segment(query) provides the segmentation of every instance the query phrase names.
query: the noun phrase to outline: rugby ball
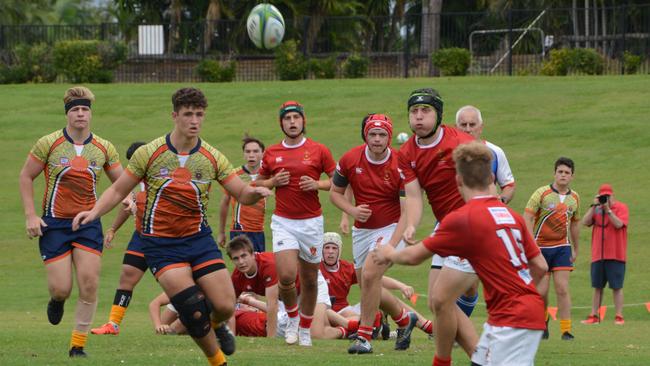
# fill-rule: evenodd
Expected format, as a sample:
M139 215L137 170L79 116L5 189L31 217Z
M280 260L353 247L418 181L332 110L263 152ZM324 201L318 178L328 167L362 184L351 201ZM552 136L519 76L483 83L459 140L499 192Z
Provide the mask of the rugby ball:
M263 49L270 49L274 48L280 44L283 38L285 31L285 24L282 15L277 8L270 4L262 3L254 7L251 11L247 19L247 29L249 37L256 47Z
M400 144L401 144L405 143L408 139L409 137L407 133L403 132L400 132L396 137L396 141Z

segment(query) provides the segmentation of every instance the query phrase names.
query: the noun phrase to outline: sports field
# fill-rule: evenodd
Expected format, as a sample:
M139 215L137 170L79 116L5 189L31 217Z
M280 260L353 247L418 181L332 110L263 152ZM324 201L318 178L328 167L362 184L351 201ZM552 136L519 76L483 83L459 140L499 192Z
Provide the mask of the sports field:
M484 137L504 148L517 181L517 192L511 205L520 213L533 190L551 182L555 158L568 155L577 163L573 186L587 206L603 181L613 185L617 198L630 206L628 261L625 285L625 326L614 326L611 291L606 290L604 303L610 307L603 324L587 326L578 322L588 315L592 292L589 279L590 229L583 228L577 265L571 279L574 342L560 341L558 321L551 323L551 340L543 341L537 355L537 365L650 365L650 314L644 305L650 301L650 191L646 188L650 180L649 157L650 76L603 77L455 78L392 80L348 80L218 84L200 84L210 103L201 136L228 156L235 165L241 163L240 137L246 131L271 145L283 137L278 127L277 108L286 99L297 99L305 105L308 136L328 145L336 159L351 147L360 144L359 121L368 112L388 113L394 120L396 133L408 130L406 107L407 93L416 88L432 86L440 91L445 102L445 123L452 124L456 109L468 103L481 108L485 122ZM155 336L147 314L147 304L161 290L148 274L136 289L119 336L89 336L87 360L69 360L67 353L77 290L68 302L62 324L50 326L44 311L49 298L37 241L27 239L17 177L29 149L40 136L65 126L62 98L67 85L4 85L0 87L0 154L2 163L0 197L0 365L58 365L62 364L127 365L204 365L206 360L188 336ZM90 85L97 99L93 107L92 132L113 142L122 156L131 141L148 141L171 130L171 95L181 84L124 84L120 85ZM286 346L281 339L238 338L238 352L229 358L230 365L364 365L431 364L434 343L416 329L410 350L398 353L392 350L393 341L376 341L374 355L347 356L348 341L315 341L311 349ZM105 250L95 326L105 323L118 279L124 246L131 234L132 224L127 223L118 234L113 250ZM426 294L427 264L415 268L395 267L388 273L414 286L419 293ZM327 230L337 230L340 214L329 202L326 193L321 193ZM216 227L219 190L215 187L209 211L211 224ZM418 232L421 238L432 230L433 217L428 209ZM478 306L472 318L478 330L485 319L485 306ZM458 348L453 355L456 365L469 364L468 358ZM39 203L43 190L43 178L37 178L35 200ZM344 239L344 258L352 259L350 237ZM424 295L417 303L418 310L430 316ZM103 219L105 227L114 218L112 214ZM107 179L103 176L100 191L106 187ZM355 290L351 300L359 299Z

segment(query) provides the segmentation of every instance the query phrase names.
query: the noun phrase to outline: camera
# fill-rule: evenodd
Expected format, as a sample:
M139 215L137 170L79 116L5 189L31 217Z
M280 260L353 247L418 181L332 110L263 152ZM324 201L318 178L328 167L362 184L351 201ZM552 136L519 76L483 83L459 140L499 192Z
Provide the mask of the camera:
M601 205L607 203L608 199L609 199L609 195L599 195L598 198L598 200Z

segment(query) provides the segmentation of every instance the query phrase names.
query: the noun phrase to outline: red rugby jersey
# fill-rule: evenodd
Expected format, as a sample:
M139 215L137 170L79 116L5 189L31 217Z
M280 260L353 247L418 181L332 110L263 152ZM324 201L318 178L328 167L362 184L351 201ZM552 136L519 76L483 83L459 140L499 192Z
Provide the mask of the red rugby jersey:
M274 254L269 252L263 252L261 253L254 253L257 266L257 272L251 277L248 276L235 268L232 273L231 277L237 298L242 292L251 292L265 297L265 289L277 283L277 277Z
M266 313L262 312L236 310L235 315L235 322L236 320L235 331L237 336L256 337L266 337L266 328L267 318Z
M336 164L331 153L325 146L306 137L300 144L289 146L283 142L271 146L265 150L259 174L262 176L271 177L283 169L290 172L290 181L288 185L275 188L276 201L275 214L282 217L292 219L305 219L320 216L322 212L317 190L311 191L302 191L299 186L300 176L308 176L315 180L319 180L322 173L330 174L334 171Z
M447 214L459 207L463 206L464 202L457 188L455 178L456 171L452 155L453 150L460 144L474 141L473 137L455 128L442 125L438 139L429 145L419 145L415 135L410 137L402 146L399 151L399 166L405 178L404 185L418 179L420 185L425 191L432 210L438 221L442 220Z
M544 330L545 326L544 303L535 286L528 269L528 259L540 255L540 250L526 228L523 218L517 213L505 205L495 196L477 197L471 200L464 206L449 214L442 222L433 236L425 239L423 243L428 250L442 256L459 256L469 260L483 284L488 314L488 323L494 326L505 326L518 328Z
M344 260L339 260L339 265L338 270L332 271L326 267L322 261L320 265L320 270L327 283L330 297L332 304L332 309L337 312L349 305L348 296L351 286L358 283L355 270L352 263Z
M372 211L371 215L365 223L355 221L354 225L358 228L370 229L381 228L396 222L400 219L400 191L403 187L402 177L399 170L397 152L389 147L387 157L381 161L375 162L369 159L366 144L355 147L344 154L337 165L337 174L346 179L353 191L356 205L367 204Z

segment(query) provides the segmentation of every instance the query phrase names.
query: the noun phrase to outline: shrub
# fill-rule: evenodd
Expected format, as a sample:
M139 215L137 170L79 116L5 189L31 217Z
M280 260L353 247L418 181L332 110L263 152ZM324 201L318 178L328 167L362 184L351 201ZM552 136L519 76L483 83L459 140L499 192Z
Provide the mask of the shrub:
M366 76L368 71L369 65L369 59L358 54L351 54L342 65L343 73L346 78L361 78Z
M29 81L27 70L25 68L15 65L7 65L3 63L0 63L0 84L25 83Z
M337 70L337 59L335 55L330 57L322 59L317 59L315 58L310 60L310 67L311 71L316 79L331 79L335 78Z
M42 43L31 46L27 45L18 45L15 49L14 54L15 58L15 62L14 66L10 68L14 74L14 80L11 82L23 82L46 83L53 82L56 78L57 74L53 64L52 49L46 44Z
M434 66L440 70L442 75L447 76L463 76L467 74L471 61L471 55L468 49L460 48L445 48L437 51L432 54L432 62Z
M276 72L280 80L296 80L303 79L307 76L308 65L302 54L298 49L298 45L293 39L285 42L276 48L275 55L275 66Z
M627 51L625 51L624 54L624 69L626 74L633 74L637 73L637 72L642 60L640 56L634 54Z
M604 59L596 50L583 48L570 49L566 49L551 50L548 60L544 62L541 72L543 75L554 76L561 76L569 74L579 74L598 75L603 73L604 69Z
M75 40L58 42L54 48L54 64L58 72L62 75L69 81L75 83L80 83L97 82L102 83L111 82L113 78L113 70L117 68L126 58L126 46L120 43L110 43L93 40Z
M232 61L225 63L219 63L218 61L206 59L201 61L196 67L195 71L202 81L213 82L229 82L233 81L236 73L236 63Z

